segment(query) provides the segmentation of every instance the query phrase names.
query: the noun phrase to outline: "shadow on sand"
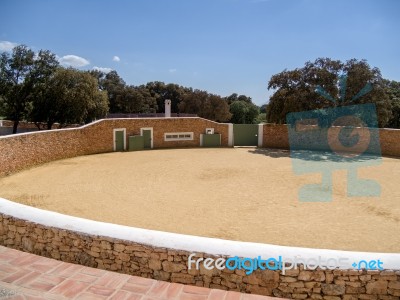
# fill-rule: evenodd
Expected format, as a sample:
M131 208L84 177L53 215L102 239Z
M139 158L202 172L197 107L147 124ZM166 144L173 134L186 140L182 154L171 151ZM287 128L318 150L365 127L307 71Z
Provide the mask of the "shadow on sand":
M352 153L345 153L339 154L332 151L305 150L293 150L293 151L282 149L259 148L249 150L249 153L255 154L259 154L267 156L272 158L276 158L289 157L293 159L298 159L308 161L320 161L327 162L348 163L363 162L370 161L373 166L376 162L381 161L382 157L378 155L363 153L360 155L348 155Z
M261 148L257 148L253 149L247 151L250 153L255 154L259 154L267 156L273 158L290 157L290 152L289 150L281 149L262 148Z

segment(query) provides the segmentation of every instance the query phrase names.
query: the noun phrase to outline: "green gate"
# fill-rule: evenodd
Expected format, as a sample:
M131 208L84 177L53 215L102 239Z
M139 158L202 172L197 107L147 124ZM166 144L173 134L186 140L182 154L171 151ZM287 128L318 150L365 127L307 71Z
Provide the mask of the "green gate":
M124 131L122 130L116 130L114 134L115 134L115 151L124 151Z
M257 124L233 124L234 142L234 146L258 146L258 129L259 125Z

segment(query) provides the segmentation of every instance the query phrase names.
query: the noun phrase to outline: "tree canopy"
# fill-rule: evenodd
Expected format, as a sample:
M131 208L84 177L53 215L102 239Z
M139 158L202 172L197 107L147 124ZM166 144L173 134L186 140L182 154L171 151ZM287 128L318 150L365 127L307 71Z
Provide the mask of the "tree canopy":
M80 124L89 122L104 117L109 113L163 113L165 99L171 100L172 112L196 114L201 117L220 122L249 123L256 122L259 110L250 97L234 93L227 97L222 97L218 95L172 83L165 83L158 80L137 86L127 84L115 70L107 73L98 70L84 71L60 66L55 54L47 50L41 50L36 53L23 44L14 48L11 54L5 52L0 55L0 114L15 122L13 132L16 133L18 125L21 120L34 122L39 129L51 129L56 122L62 127L72 123Z
M392 113L392 117L390 118L387 126L391 128L400 128L400 82L385 80L384 81L385 87L386 93L387 93L391 103L392 107L391 109Z
M38 124L42 122L46 123L47 129L51 129L54 123L58 122L61 128L68 124L79 124L92 121L98 118L104 117L108 111L108 103L107 92L98 89L98 82L90 73L71 69L58 68L48 79L46 85L41 91L33 100L33 108L29 119Z
M225 98L202 90L171 83L156 81L136 86L127 84L116 71L105 73L97 70L85 71L60 66L55 54L47 50L41 50L36 53L23 44L15 47L11 53L4 52L0 54L0 115L14 122L13 133L17 132L18 125L21 120L33 121L40 128L51 129L56 122L61 127L71 123L83 124L104 117L109 113L164 113L164 100L171 100L172 112L196 114L201 117L220 122L243 123L256 123L264 121L275 123L285 123L287 113L353 104L374 103L377 109L379 125L400 128L400 83L384 79L378 68L372 67L364 60L353 59L343 62L326 58L319 58L312 62L306 62L303 67L292 70L285 70L272 76L268 84L268 89L275 90L268 103L258 108L249 96L233 93ZM360 92L367 83L372 86L372 90L358 97ZM345 83L345 89L339 89ZM325 93L322 97L321 90ZM341 101L330 101L334 99Z
M60 127L73 123L79 123L90 122L94 119L104 117L108 112L108 101L107 92L99 89L101 74L92 74L74 69L65 69L60 66L55 54L47 50L41 50L36 53L23 44L14 48L11 54L3 52L0 57L0 113L14 122L13 133L17 132L18 125L21 120L26 120L35 122L40 130L44 122L47 129L51 129L55 122L60 123Z
M249 124L258 123L262 121L258 118L260 112L260 108L252 102L252 98L245 95L241 95L234 93L229 96L225 97L225 99L229 105L229 109L231 116L230 122L238 124Z
M212 120L220 122L225 122L230 120L231 116L227 102L221 97L217 95L207 93L206 91L194 90L193 92L184 94L183 98L178 107L180 112L185 113L192 113L197 114L201 117Z
M376 105L379 125L381 127L388 125L392 117L392 105L387 91L387 87L379 69L370 67L366 61L353 59L349 60L344 63L338 60L332 60L328 58L319 58L312 62L307 62L303 68L298 68L290 71L286 70L271 77L268 85L268 89L275 89L274 94L270 97L270 101L267 107L267 118L268 122L277 123L285 123L286 114L290 112L306 111L323 108L354 104L373 103ZM342 101L331 101L317 93L317 87L323 88L332 98L339 99ZM368 83L372 85L372 90L361 97L355 97L363 88ZM342 76L346 76L346 87L340 95L340 83Z
M24 45L21 45L14 48L11 56L5 52L2 53L0 59L0 96L1 94L0 110L6 117L14 122L13 133L16 133L19 122L29 114L31 108L30 104L34 83L34 74L37 73L39 68L36 68L36 72L34 72L35 66L34 52Z

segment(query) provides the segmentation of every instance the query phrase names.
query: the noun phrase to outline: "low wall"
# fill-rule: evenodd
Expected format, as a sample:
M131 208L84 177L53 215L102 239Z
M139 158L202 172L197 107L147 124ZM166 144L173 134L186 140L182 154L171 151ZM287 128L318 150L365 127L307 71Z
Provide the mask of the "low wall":
M225 147L229 146L229 124L222 124L200 118L145 118L143 119L110 119L100 120L82 127L76 128L28 133L0 137L0 177L6 175L37 165L56 160L78 156L85 155L109 152L113 152L113 129L120 128L126 128L126 139L132 135L140 135L140 128L153 128L153 148L191 147L200 147L200 135L206 132L206 128L214 128L216 133L221 134L221 145ZM194 133L193 140L185 141L164 141L164 133L173 132L187 132L185 131Z
M289 149L289 139L288 128L286 124L264 124L263 129L263 142L262 144L264 148L270 148ZM387 156L393 156L400 157L400 129L378 128L379 133L379 137L381 150L381 154ZM304 140L302 144L306 144Z
M323 299L327 300L378 299L396 300L400 298L400 254L362 253L289 247L221 240L148 230L86 220L26 206L0 198L0 244L16 249L60 260L108 270L160 280L213 288L296 299ZM345 270L340 269L328 270L319 268L315 270L305 270L300 264L297 269L287 270L284 276L279 270L258 270L247 276L244 270L215 269L211 270L206 269L201 265L200 270L188 269L188 258L191 253L196 253L196 257L208 258L225 257L256 257L260 255L264 258L281 256L308 259L312 257L320 257L325 261L330 257L346 257L352 260L367 260L379 258L389 268L382 271L368 270Z

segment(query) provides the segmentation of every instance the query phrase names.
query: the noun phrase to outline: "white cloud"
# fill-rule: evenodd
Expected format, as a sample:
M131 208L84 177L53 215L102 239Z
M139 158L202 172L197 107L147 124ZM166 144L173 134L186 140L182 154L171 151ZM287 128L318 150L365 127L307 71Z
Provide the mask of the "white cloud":
M169 69L170 74L171 73L174 73L178 70L174 68L175 69Z
M74 55L66 55L60 58L59 57L59 61L62 65L74 67L82 67L90 64L91 63L87 60L81 57Z
M112 60L116 62L120 62L120 58L118 56L114 56Z
M4 51L8 52L13 50L12 49L18 45L19 44L7 41L0 41L0 51Z
M99 72L108 73L110 72L114 69L109 68L101 67L94 66L93 69L94 70L101 71Z

